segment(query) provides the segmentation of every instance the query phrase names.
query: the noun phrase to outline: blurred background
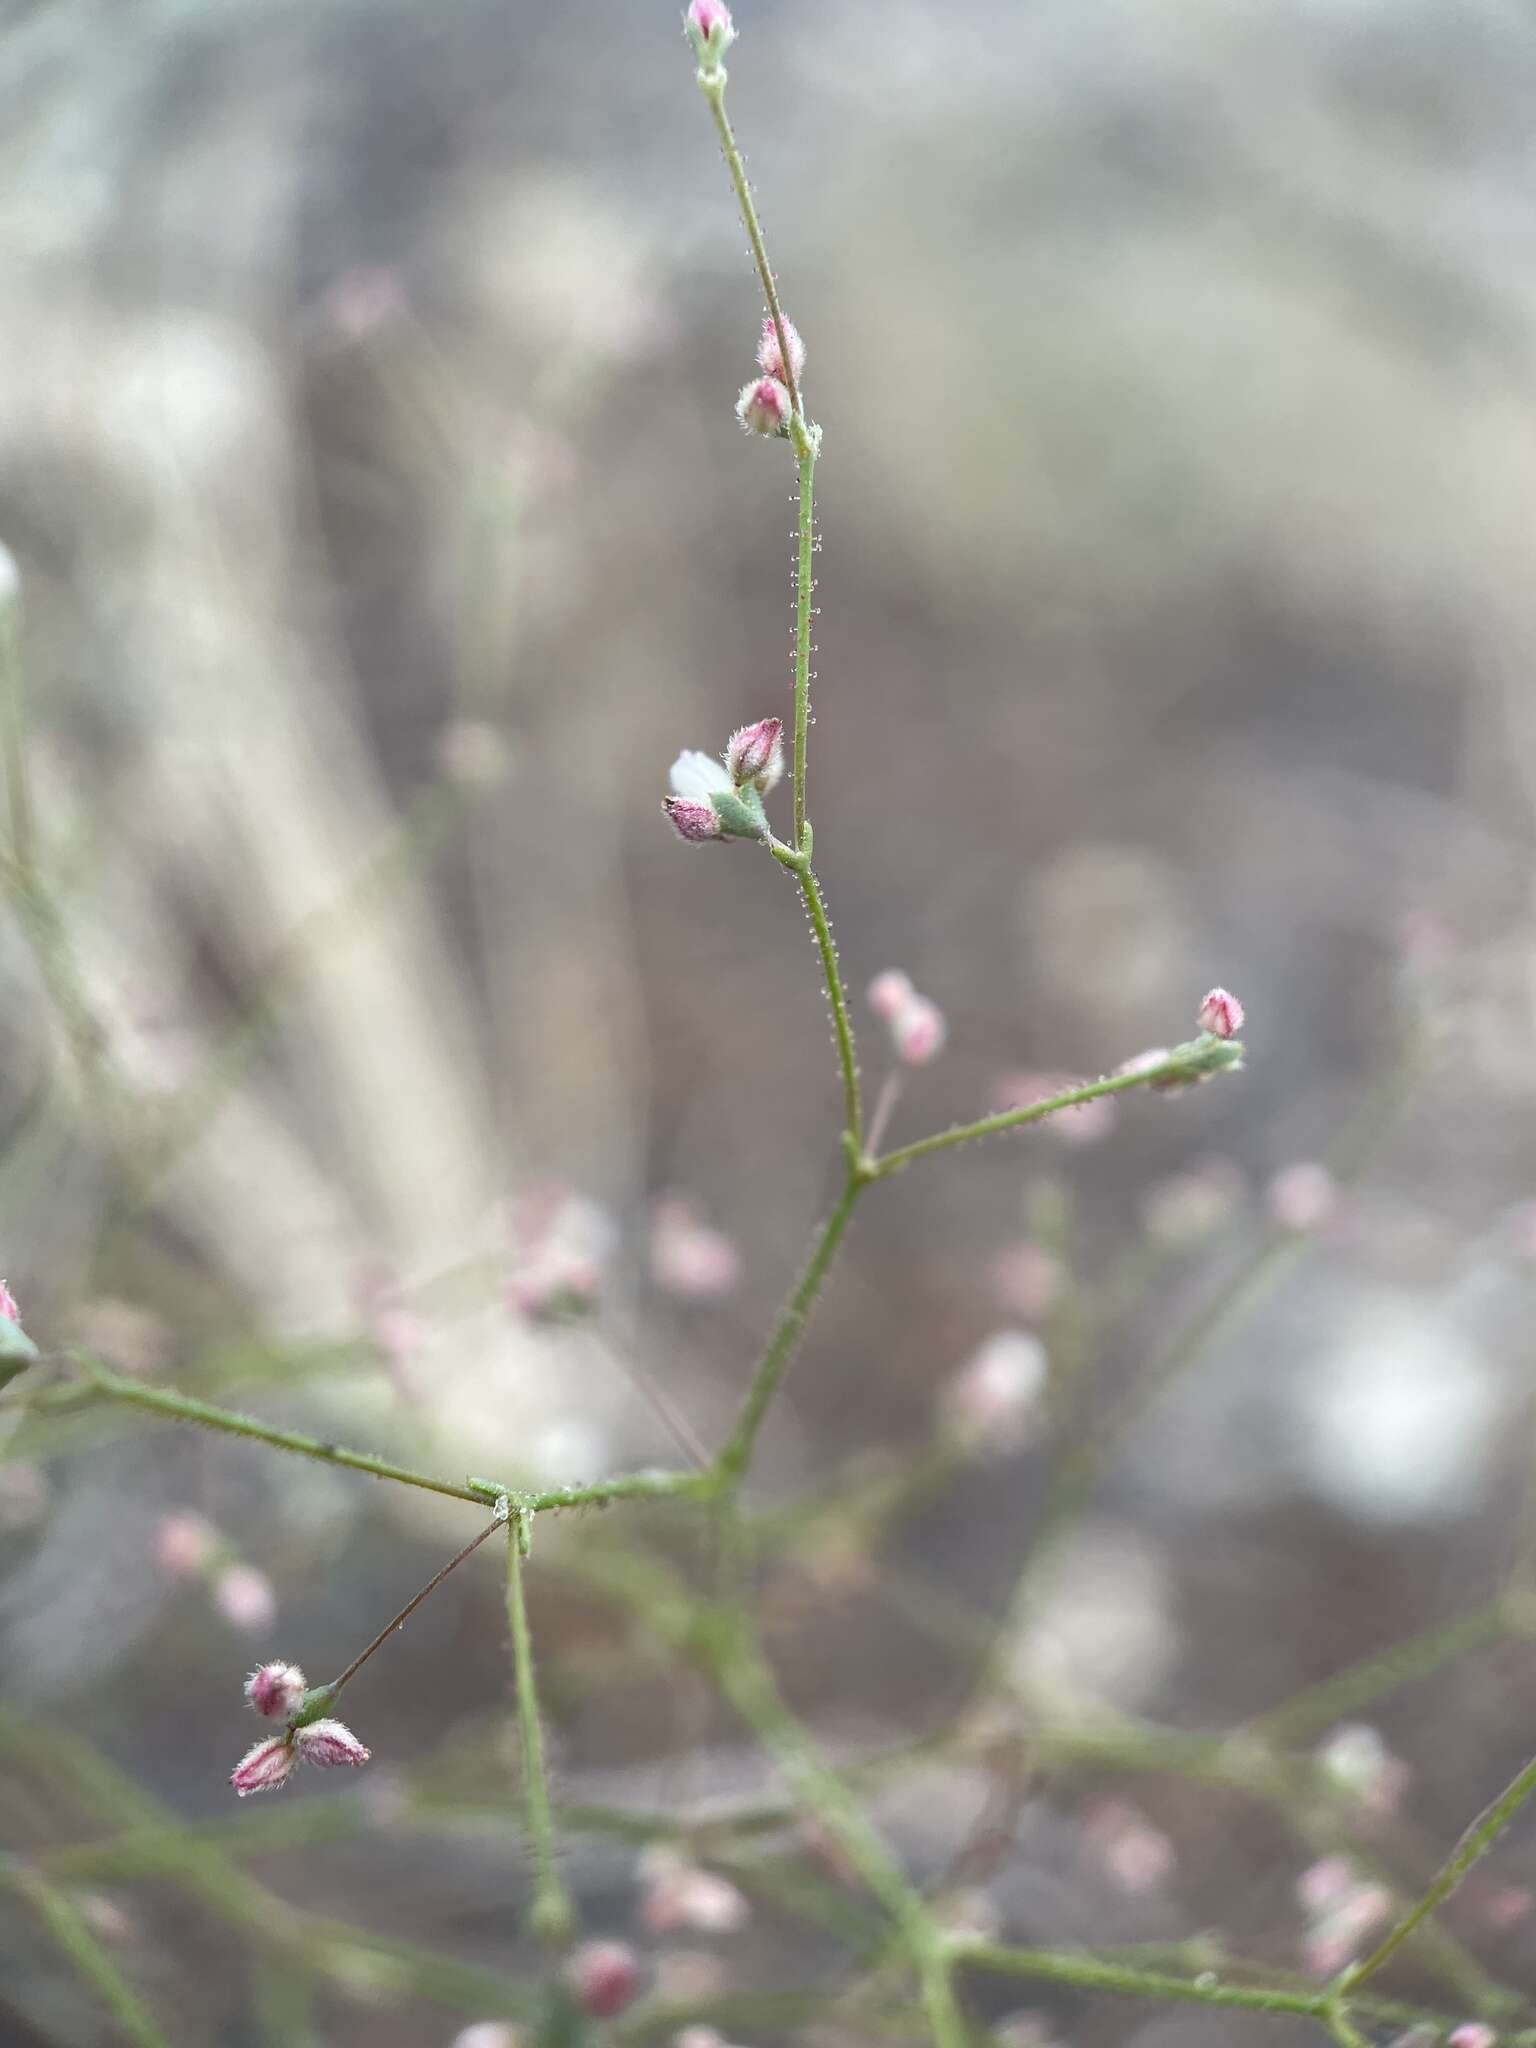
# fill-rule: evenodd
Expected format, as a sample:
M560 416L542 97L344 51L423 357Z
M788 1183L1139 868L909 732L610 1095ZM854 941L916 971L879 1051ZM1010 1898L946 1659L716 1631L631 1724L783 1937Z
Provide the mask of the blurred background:
M762 1447L760 1613L783 1684L829 1754L853 1759L961 1722L972 1749L906 1774L874 1807L925 1883L964 1879L970 1912L1020 1943L1213 1943L1305 1970L1342 1900L1297 1888L1322 1850L1231 1789L1040 1752L1022 1773L979 1885L967 1860L1000 1781L964 1712L988 1641L1009 1671L1014 1721L1226 1731L1404 1636L1460 1620L1466 1655L1297 1723L1338 1769L1387 1881L1412 1888L1531 1750L1533 1657L1486 1608L1516 1562L1530 1438L1536 605L1528 556L1536 491L1536 15L1516 0L1056 0L962 12L934 0L742 0L730 96L824 436L811 813L872 1089L893 1061L863 989L896 965L947 1015L948 1047L904 1086L898 1141L1189 1035L1203 990L1222 981L1248 1006L1246 1074L929 1162L868 1201ZM837 1174L838 1083L813 954L790 880L750 846L684 848L659 813L673 755L789 705L791 461L731 418L756 345L758 295L674 6L387 0L13 0L0 27L0 539L11 552L32 856L0 928L0 1263L37 1342L439 1471L574 1483L719 1443ZM474 1529L472 1510L93 1403L38 1404L30 1374L0 1397L0 1844L57 1865L176 2043L446 2043L534 1979L496 1567L468 1564L347 1694L371 1769L233 1810L245 1671L269 1654L333 1673ZM688 1524L644 1508L541 1526L530 1583L561 1799L668 1816L773 1791L759 1751L614 1583L633 1548L700 1566ZM570 1832L569 1873L591 1927L640 1941L661 2011L756 2043L900 2038L902 2017L844 2011L850 1960L774 1859L692 1848L723 1891L672 1907L635 1830ZM974 2017L1084 2048L1311 2040L1308 2028L980 1983ZM111 2025L30 1919L0 1920L0 2037L94 2047ZM1527 1828L1451 1924L1471 1957L1520 1988L1536 1853ZM1041 1530L1061 1450L1130 1400L1069 1531ZM85 1846L176 1822L210 1847L196 1883ZM307 1975L269 1937L284 1906L347 1923ZM826 1993L817 2031L749 1998L764 1984Z

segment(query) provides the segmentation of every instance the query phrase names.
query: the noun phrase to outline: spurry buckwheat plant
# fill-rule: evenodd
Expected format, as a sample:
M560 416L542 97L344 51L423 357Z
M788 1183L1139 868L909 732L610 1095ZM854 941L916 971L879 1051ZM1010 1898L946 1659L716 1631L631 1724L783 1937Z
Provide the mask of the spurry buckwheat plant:
M735 26L724 0L691 0L684 24L765 303L754 368L735 405L747 435L785 444L797 481L791 703L674 762L664 812L681 841L756 843L786 874L804 902L829 1011L841 1111L836 1190L722 1441L683 1470L626 1472L588 1484L533 1492L496 1478L449 1478L242 1414L70 1347L41 1352L0 1284L0 1377L8 1435L119 1408L205 1429L476 1508L490 1518L333 1679L313 1687L295 1663L269 1657L245 1679L247 1705L272 1728L231 1771L239 1798L284 1786L300 1765L362 1767L371 1753L335 1712L341 1693L443 1581L493 1536L501 1536L522 1811L530 1862L526 1926L545 1956L537 1979L480 1969L292 1907L244 1871L244 1848L306 1839L303 1820L187 1831L83 1743L0 1711L0 1750L73 1777L111 1830L98 1842L0 1859L0 1873L129 2040L164 2048L170 2040L113 1950L121 1940L86 1881L164 1876L192 1891L255 1946L270 1974L270 2038L285 2038L290 1990L320 1983L380 2003L406 1991L475 2018L457 2048L573 2048L600 2039L725 2048L715 2023L781 2036L817 2024L834 2040L1049 2043L1056 2035L1044 2015L995 2012L1011 1983L1307 2023L1347 2048L1391 2040L1472 2048L1536 2039L1529 1999L1496 1982L1435 1917L1536 1791L1533 1763L1472 1824L1426 1885L1400 1882L1387 1829L1401 1798L1406 1770L1362 1711L1465 1651L1531 1630L1531 1557L1490 1607L1368 1658L1229 1735L1194 1734L1127 1718L1047 1717L986 1628L960 1608L927 1618L974 1666L967 1700L932 1742L834 1767L780 1693L753 1595L762 1557L797 1550L824 1576L859 1572L866 1549L964 1470L1046 1440L1062 1450L1015 1587L1016 1617L1041 1598L1041 1566L1146 1407L1241 1315L1327 1224L1367 1156L1381 1106L1344 1137L1335 1160L1294 1164L1274 1179L1259 1248L1165 1349L1096 1434L1081 1433L1037 1326L1068 1294L1067 1260L1043 1229L1010 1255L998 1285L1019 1321L986 1341L946 1388L928 1449L909 1469L864 1468L782 1511L747 1500L760 1438L855 1213L871 1191L929 1160L1049 1121L1064 1129L1132 1092L1171 1096L1242 1067L1242 1003L1215 987L1195 1006L1195 1035L1092 1079L1016 1076L975 1120L887 1145L908 1085L945 1050L944 1010L899 968L875 973L865 999L885 1038L881 1087L866 1106L851 1002L816 866L808 787L817 466L824 436L806 407L807 345L784 311L726 102ZM993 1893L1030 1782L1057 1767L1181 1778L1277 1815L1308 1856L1295 1893L1304 1931L1297 1970L1240 1960L1206 1932L1149 1952L1016 1946ZM564 1568L636 1616L662 1651L697 1665L776 1768L782 1791L752 1806L677 1815L581 1809L556 1800L546 1742L526 1585L540 1521L626 1502L690 1511L708 1541L701 1586L656 1553L594 1547ZM828 1982L755 1991L662 1955L653 1972L628 1940L584 1937L563 1843L580 1834L639 1846L642 1933L734 1934L763 1899L835 1937L847 1960ZM37 865L14 669L14 591L3 589L10 831L3 879L88 1073L114 1116L126 1112L70 970L56 901ZM986 1812L946 1869L923 1871L876 1816L882 1788L928 1756L974 1765L994 1789ZM598 1289L597 1234L580 1206L557 1200L528 1220L507 1299L534 1326L560 1327L589 1313ZM205 1584L232 1627L267 1636L276 1621L271 1586L206 1517L182 1510L158 1525L155 1555L166 1576ZM659 1287L691 1300L730 1290L737 1250L674 1197L657 1207L650 1258ZM1083 1836L1110 1886L1137 1895L1165 1886L1176 1855L1168 1834L1124 1798L1093 1806ZM1173 1257L1218 1228L1232 1191L1217 1165L1160 1191L1146 1233L1157 1258ZM379 1348L402 1367L420 1332L387 1285L368 1292ZM1381 1995L1374 1982L1402 1954L1444 1994L1434 2006ZM1080 1354L1100 1335L1111 1285L1065 1331ZM1520 1921L1530 1898L1488 1894L1488 1925ZM428 1825L434 1805L395 1788L411 1815ZM347 1825L325 1808L314 1840Z

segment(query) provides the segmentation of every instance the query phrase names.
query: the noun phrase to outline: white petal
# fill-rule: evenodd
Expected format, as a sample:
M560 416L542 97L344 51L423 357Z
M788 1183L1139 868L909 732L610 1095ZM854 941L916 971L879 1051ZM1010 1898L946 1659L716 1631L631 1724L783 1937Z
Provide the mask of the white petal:
M728 772L721 762L697 750L684 750L673 764L670 775L672 789L679 796L704 801L713 793L729 792L734 786Z

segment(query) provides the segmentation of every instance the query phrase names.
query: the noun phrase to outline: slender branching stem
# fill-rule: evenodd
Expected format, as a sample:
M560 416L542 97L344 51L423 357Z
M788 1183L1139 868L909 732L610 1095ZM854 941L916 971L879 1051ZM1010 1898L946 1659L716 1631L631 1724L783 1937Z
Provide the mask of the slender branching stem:
M1381 1970L1413 1934L1444 1903L1497 1840L1536 1791L1536 1760L1532 1760L1465 1832L1456 1847L1421 1898L1392 1927L1374 1951L1342 1973L1335 1990L1352 1996L1356 1988Z
M795 584L793 800L793 832L795 849L808 857L806 794L809 717L811 637L815 542L813 492L819 435L807 440L797 456L798 492L798 543Z
M449 1575L500 1527L504 1518L498 1516L489 1523L433 1576L376 1636L326 1689L334 1697Z
M557 1948L567 1942L574 1931L575 1915L560 1872L535 1673L533 1645L526 1604L522 1569L528 1545L529 1518L515 1509L508 1516L506 1603L513 1662L515 1694L520 1738L524 1803L534 1871L534 1887L529 1926L540 1939Z

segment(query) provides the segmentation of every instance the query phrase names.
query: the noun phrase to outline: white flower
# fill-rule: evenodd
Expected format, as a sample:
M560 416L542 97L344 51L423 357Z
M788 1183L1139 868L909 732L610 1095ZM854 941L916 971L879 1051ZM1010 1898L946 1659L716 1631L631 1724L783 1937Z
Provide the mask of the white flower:
M670 773L671 787L676 795L698 801L708 801L713 794L733 794L735 785L723 763L697 750L684 750L673 763Z

